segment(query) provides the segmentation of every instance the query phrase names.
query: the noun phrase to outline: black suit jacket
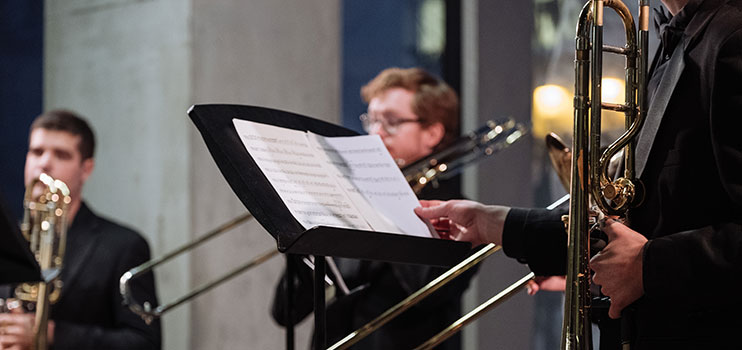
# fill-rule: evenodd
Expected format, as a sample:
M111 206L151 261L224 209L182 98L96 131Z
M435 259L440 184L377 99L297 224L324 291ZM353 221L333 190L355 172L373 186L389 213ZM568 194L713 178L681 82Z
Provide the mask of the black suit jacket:
M339 297L327 307L327 333L328 345L334 344L338 340L364 325L447 270L443 268L419 265L396 264L377 261L362 261L354 259L335 258L336 263L349 289L354 290L350 295ZM461 316L461 296L468 286L477 268L472 268L418 304L412 307L355 345L352 349L410 349L419 345L447 327ZM312 272L298 260L291 257L287 262L295 265L296 276L294 285L293 318L297 323L313 311L312 286ZM448 199L463 198L458 190L458 178L441 182L439 187L427 186L418 196L423 199ZM286 288L284 273L276 288L272 313L275 320L283 326L287 323L284 316ZM437 349L457 350L461 348L460 334L459 333L439 345Z
M52 306L50 318L56 322L54 350L68 349L72 350L91 349L101 350L114 349L161 349L161 333L159 321L155 321L150 325L146 325L141 318L122 305L118 282L121 275L129 269L150 259L149 249L145 240L134 231L97 216L83 203L68 231L68 239L61 279L64 284L60 300ZM137 299L157 304L153 275L149 274L134 282L132 286Z
M641 130L651 147L637 158L647 158L640 177L647 189L647 196L643 204L629 212L630 227L650 239L643 250L643 279L645 294L636 304L635 329L637 349L670 348L739 348L738 332L742 327L739 315L742 311L742 299L738 296L742 288L742 138L739 134L742 128L742 0L705 0L698 7L684 31L680 44L680 59L666 68L663 82L651 101L648 119L659 118L656 130ZM565 246L566 236L559 227L560 212L514 209L506 221L503 245L507 254L527 263L538 274L564 274L565 250L548 249L555 246ZM680 73L676 76L668 74L676 63ZM661 106L662 94L668 97L666 106Z

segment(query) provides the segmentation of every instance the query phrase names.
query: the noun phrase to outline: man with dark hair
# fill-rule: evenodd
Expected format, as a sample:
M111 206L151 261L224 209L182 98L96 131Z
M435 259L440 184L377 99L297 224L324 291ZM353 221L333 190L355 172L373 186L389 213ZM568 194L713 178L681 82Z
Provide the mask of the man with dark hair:
M29 183L43 173L62 181L69 187L71 200L67 208L67 221L69 225L61 279L63 283L62 293L58 301L51 306L50 320L48 324L48 340L54 349L158 349L162 346L159 321L149 325L123 305L118 289L118 279L125 271L150 259L149 248L145 240L136 232L95 215L82 200L82 187L94 170L94 157L95 140L92 130L84 120L72 112L64 110L52 110L41 115L32 123L25 169L25 182ZM0 315L0 349L30 349L33 335L33 315L19 308ZM149 273L134 288L136 294L145 300L156 303L156 296L153 276Z
M418 68L402 69L389 67L362 88L362 97L368 104L368 111L360 116L365 129L371 134L379 135L392 156L400 166L407 165L447 146L458 136L458 96L445 82ZM327 338L331 344L370 321L444 272L442 268L340 258L334 258L340 273L351 293L337 298L327 309ZM409 349L419 345L451 324L461 316L461 297L475 271L471 269L355 345L353 349ZM288 262L296 265L295 296L292 312L294 321L298 322L312 312L312 272L297 260L290 258ZM438 187L426 186L417 197L443 199L464 198L459 190L458 178L439 182ZM278 283L273 309L273 318L283 326L287 323L284 318L286 285L283 277ZM461 336L457 334L436 348L453 350L461 348Z

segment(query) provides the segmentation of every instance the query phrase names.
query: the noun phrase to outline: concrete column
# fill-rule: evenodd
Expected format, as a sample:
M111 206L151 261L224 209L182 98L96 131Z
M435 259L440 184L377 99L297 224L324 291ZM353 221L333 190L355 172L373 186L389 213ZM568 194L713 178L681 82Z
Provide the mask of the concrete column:
M528 1L486 1L472 0L463 2L462 89L463 93L462 112L465 130L471 130L482 125L487 120L509 117L529 125L531 116L531 56L530 45L533 28L532 2ZM465 174L465 194L470 198L489 204L498 204L516 206L531 206L533 202L531 179L531 138L527 137L514 145L482 163ZM532 318L531 313L533 301L523 292L479 319L474 326L475 330L465 333L466 344L468 349L528 349ZM528 268L505 256L500 252L489 258L481 266L472 292L467 295L466 304L471 306L480 304L528 273Z
M176 0L149 1L78 1L45 1L44 110L60 107L76 110L89 119L97 134L98 142L95 171L85 188L84 197L96 212L136 229L146 237L155 256L188 240L191 232L188 212L192 211L192 194L189 188L191 158L187 151L192 138L185 112L190 102L190 48L189 28L190 8L187 2ZM171 298L188 287L191 278L186 259L181 259L155 272L160 300ZM189 334L191 314L188 307L183 307L164 318L165 346L170 349L189 349L189 339L181 335Z
M256 105L292 111L338 123L340 106L340 19L339 0L323 1L193 0L193 79L192 100L196 103L230 103ZM274 289L285 264L283 257L272 260L231 281L194 303L191 339L193 349L280 349L284 347L284 333L269 316ZM203 231L245 211L220 174L200 137L194 135L190 150L193 174L191 186L195 194L191 218L195 231ZM276 245L269 234L253 221L196 254L191 266L195 280L201 280L267 250L275 249ZM296 349L306 349L309 343L312 327L311 317L297 329Z
M95 172L83 193L88 203L100 213L141 231L150 243L155 257L245 211L221 176L186 113L189 106L198 103L227 103L252 104L293 111L335 122L339 122L340 40L339 0L319 1L160 0L156 1L113 0L99 1L74 0L45 2L45 24L44 109L63 107L78 111L91 121L99 140ZM277 258L175 310L163 319L165 349L282 349L285 333L270 319L269 310L273 290L283 266L282 258ZM268 234L252 222L155 272L160 300L168 300L260 252L276 246ZM297 348L304 348L309 342L311 324L306 323L297 333Z

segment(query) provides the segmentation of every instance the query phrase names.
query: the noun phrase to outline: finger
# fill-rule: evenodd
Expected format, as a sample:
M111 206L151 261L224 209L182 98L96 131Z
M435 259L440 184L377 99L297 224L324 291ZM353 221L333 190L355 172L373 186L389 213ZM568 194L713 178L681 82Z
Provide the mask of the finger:
M528 296L529 295L534 295L538 292L539 288L538 283L533 280L529 280L526 286Z
M607 217L603 219L602 218L600 227L602 231L606 234L609 242L615 240L618 236L618 225L623 225L617 221L610 217Z
M605 249L599 252L591 258L588 264L588 267L592 270L596 272L596 274L600 271L602 267L602 263L605 258L606 251Z
M2 345L2 349L10 349L18 343L21 341L18 337L19 336L6 334L1 336L0 337L0 344Z
M415 208L415 213L419 216L423 218L429 219L447 217L449 209L445 202L440 202L439 205L432 206L428 207L421 207Z
M549 276L539 283L540 290L551 291L565 291L566 287L566 278L563 276Z
M598 228L602 231L608 236L609 241L614 238L613 237L613 230L610 229L611 223L612 225L613 221L614 220L609 217L605 217L599 220L598 223Z
M444 201L436 200L419 200L421 207L426 208L440 205L440 204L444 203Z
M611 305L610 305L608 314L611 319L616 319L620 318L621 314L621 310L622 311L624 307L622 305L618 305L618 303L612 302L611 301Z
M15 335L22 334L24 329L24 328L18 325L8 325L10 326L6 326L5 329L4 334L7 335Z
M594 272L591 277L593 283L599 286L602 286L601 281L602 283L602 274L597 272L593 269Z

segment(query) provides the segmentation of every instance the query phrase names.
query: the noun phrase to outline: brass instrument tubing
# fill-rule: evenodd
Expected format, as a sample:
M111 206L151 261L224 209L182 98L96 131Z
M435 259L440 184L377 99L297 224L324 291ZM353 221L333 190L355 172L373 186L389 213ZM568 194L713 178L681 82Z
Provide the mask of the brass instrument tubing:
M135 277L150 270L154 267L171 259L183 253L225 231L229 230L234 227L247 220L252 218L251 213L246 213L222 225L194 240L193 241L183 245L167 254L161 257L154 259L131 270L129 272Z
M614 53L614 54L625 55L629 53L629 50L626 48L604 45L603 48L603 52Z
M268 260L279 253L277 250L273 249L263 253L219 278L211 282L206 283L196 288L191 292L181 297L170 303L159 306L155 309L155 313L161 314L172 308L177 306L184 302L189 300L210 289L239 274L243 271L260 264Z
M625 29L626 51L626 88L625 95L626 103L622 111L625 115L627 131L607 147L598 160L598 151L592 155L597 158L590 159L591 164L597 164L591 175L592 181L601 185L592 188L592 194L602 211L609 215L623 215L633 202L633 197L624 202L617 200L612 206L601 193L602 188L612 183L607 174L607 170L610 160L616 153L625 148L625 169L624 178L629 180L630 191L633 196L634 163L634 145L632 141L638 133L644 121L645 100L645 84L638 82L644 82L646 77L647 57L647 32L641 29L637 40L634 21L628 8L625 4L617 0L607 0L605 5L612 8L621 18ZM599 142L599 135L595 136L595 127L599 128L600 113L598 109L596 120L591 121L594 127L592 132L595 138L594 142ZM648 0L640 0L640 8L646 8L639 12L641 16L646 16L648 12ZM640 17L639 24L649 20ZM610 105L602 104L603 108L612 109Z
M29 242L30 249L34 254L40 268L43 280L35 284L24 283L15 288L15 296L23 301L35 303L35 315L33 329L32 348L38 350L44 350L48 349L47 330L50 304L56 301L61 291L61 283L59 279L64 257L66 233L66 208L70 201L70 191L66 184L59 180L55 180L47 174L43 173L26 186L24 197L24 214L21 226L22 234ZM39 182L44 185L44 192L40 198L33 198L33 190Z
M580 258L579 252L587 250L588 245L586 228L584 224L587 220L587 201L588 177L584 172L588 170L587 147L589 137L588 132L588 119L590 102L587 96L590 86L590 35L589 30L592 19L592 2L587 2L581 11L577 27L575 62L575 94L572 159L571 181L570 186L570 205L568 229L568 246L567 275L561 345L561 349L587 348L590 341L590 334L586 327L589 323L588 314L589 305L587 275L587 261L584 257ZM593 43L593 47L602 47L602 43Z
M490 243L479 250L426 285L426 286L417 291L387 310L379 316L362 327L358 329L328 348L328 350L338 350L347 349L401 313L414 305L465 271L474 266L487 257L502 248L500 246Z
M185 244L161 257L146 262L129 270L120 277L119 284L119 288L125 305L128 305L131 310L140 316L148 323L169 309L174 307L212 288L216 285L235 276L239 273L262 262L275 255L278 251L272 251L261 255L237 268L213 282L206 283L182 297L177 299L173 302L163 305L157 307L154 311L149 309L149 302L141 305L135 300L130 290L129 282L133 279L151 270L155 267L185 252L190 250L194 247L252 218L251 213L246 213L214 229L191 242Z
M633 141L643 123L646 100L647 30L648 0L639 0L641 11L639 38L637 43L634 21L626 5L619 0L591 0L586 3L581 12L577 27L575 63L575 103L572 169L570 191L571 196L568 229L567 277L561 349L587 349L591 348L589 279L590 273L588 266L590 254L588 229L589 225L588 204L590 195L605 215L624 215L629 207L636 204L637 198L634 181L634 150ZM625 105L601 103L602 55L604 51L623 54L626 58L625 78L626 82ZM600 153L601 119L602 109L617 110L626 113L626 132L608 146L606 152ZM621 49L603 46L603 5L612 8L622 18L626 36L626 48ZM607 171L610 160L617 152L625 148L625 177L610 181ZM590 98L585 97L590 92Z
M626 105L621 104L607 103L605 101L602 105L602 108L608 110L625 113L630 111L630 107Z
M413 350L427 350L431 349L447 339L471 322L477 319L480 315L501 304L525 287L529 281L535 277L533 271L491 298L468 313L460 318L448 327L428 340Z

